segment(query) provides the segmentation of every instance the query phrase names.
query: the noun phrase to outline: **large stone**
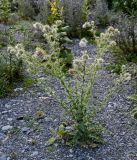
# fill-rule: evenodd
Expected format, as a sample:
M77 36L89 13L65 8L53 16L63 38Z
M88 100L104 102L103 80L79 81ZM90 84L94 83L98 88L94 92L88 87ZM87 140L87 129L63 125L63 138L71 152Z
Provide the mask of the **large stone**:
M6 155L0 155L0 160L7 160L7 159Z
M7 131L13 128L13 126L7 125L5 126L3 126L2 129L3 131Z

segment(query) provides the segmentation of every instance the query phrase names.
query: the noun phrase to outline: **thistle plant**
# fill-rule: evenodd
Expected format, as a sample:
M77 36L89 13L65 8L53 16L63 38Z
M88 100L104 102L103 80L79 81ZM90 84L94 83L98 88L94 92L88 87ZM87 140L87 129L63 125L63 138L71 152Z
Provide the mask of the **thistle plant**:
M12 90L14 82L18 80L22 77L22 61L20 55L21 54L22 54L21 48L19 48L20 45L17 45L15 48L10 46L7 49L7 51L1 51L0 56L0 76L1 74L0 79L0 96L4 96L10 92ZM17 49L18 48L18 51Z
M68 71L68 75L62 71L64 64L62 64L62 59L57 58L60 51L60 39L59 41L60 34L57 34L57 26L61 26L61 21L57 21L55 26L51 26L55 29L53 31L48 25L44 26L39 23L39 27L44 31L46 35L49 48L50 54L46 55L44 50L31 55L31 59L27 58L29 54L24 53L21 57L25 58L28 63L28 65L31 69L36 68L36 72L41 75L42 70L48 70L49 75L41 78L41 76L38 77L38 83L45 89L47 94L54 97L62 108L63 108L65 112L65 117L64 115L65 122L60 125L58 129L56 138L63 139L66 143L73 144L88 145L94 147L98 144L102 142L102 135L103 129L101 125L95 119L97 113L104 105L110 96L114 93L116 89L119 85L124 79L129 80L129 75L124 75L126 74L121 75L119 79L114 80L114 86L109 89L105 95L103 100L96 105L93 100L93 94L94 83L98 75L98 71L100 70L102 66L103 59L104 53L117 44L114 40L113 42L113 38L116 34L120 34L118 30L113 28L114 27L109 27L107 31L100 34L100 38L96 36L95 26L91 22L92 26L91 32L93 33L96 44L96 56L91 64L91 59L88 54L86 47L88 42L85 38L81 39L79 45L81 49L82 56L74 59L72 67ZM49 78L52 80L53 76L55 80L56 79L61 88L60 92L56 90L55 86ZM40 60L45 58L46 62L42 64ZM50 33L50 32L52 32L52 37Z
M59 127L58 133L59 137L65 139L66 143L69 142L72 144L81 144L95 146L95 144L102 143L102 133L103 129L100 124L94 121L97 112L105 103L108 99L114 92L116 87L120 82L122 78L115 81L115 88L111 88L100 103L100 108L99 106L95 106L93 102L91 103L90 97L91 98L95 80L97 76L98 70L101 68L103 59L102 58L108 49L116 44L112 39L115 34L118 34L118 31L111 26L106 32L101 34L100 37L96 37L95 31L95 27L92 23L93 26L91 32L93 32L97 48L97 54L95 58L93 63L90 63L90 58L86 49L86 46L88 42L84 37L79 44L82 50L82 57L77 58L73 60L73 68L67 72L71 74L73 69L72 78L67 78L63 72L61 72L62 68L59 59L53 63L51 63L51 72L58 80L63 89L63 94L64 98L59 98L59 94L55 89L52 93L53 87L51 90L50 94L57 98L57 100L62 107L63 107L67 114L70 118L68 123ZM47 86L51 86L50 85L46 80Z

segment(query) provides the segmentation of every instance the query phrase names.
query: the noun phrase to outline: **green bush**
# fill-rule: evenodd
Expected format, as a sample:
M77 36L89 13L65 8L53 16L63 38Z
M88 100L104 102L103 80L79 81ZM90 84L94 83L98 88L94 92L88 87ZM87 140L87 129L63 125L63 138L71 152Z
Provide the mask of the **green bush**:
M17 0L18 8L18 12L19 16L25 19L30 19L31 17L33 20L36 15L35 10L33 6L34 2L31 0L27 1L29 0Z
M7 51L1 51L0 56L0 85L1 86L0 89L0 97L4 96L10 92L11 92L12 88L13 88L14 82L15 82L20 79L21 79L22 75L21 72L22 74L22 62L20 58L17 58L17 57L13 51L12 51L10 47L9 47Z
M117 18L117 22L114 25L115 27L119 29L120 32L119 36L115 37L117 44L117 45L119 48L119 53L122 53L125 58L127 58L128 61L132 61L132 60L136 59L137 55L137 35L136 28L137 22L137 18L133 17L123 14L122 14Z
M115 12L111 11L110 13L111 15L109 19L111 25L118 29L120 32L120 34L114 38L117 44L117 50L116 47L113 51L115 54L116 59L117 57L116 64L108 68L114 68L112 69L118 73L121 72L121 69L120 69L122 65L129 62L137 63L137 34L136 30L137 22L137 1L135 0L116 0L110 1L108 0L110 5L114 7L113 8ZM125 61L123 64L123 59ZM113 12L113 16L112 14Z
M118 10L123 12L124 13L129 14L127 15L133 16L137 15L137 1L135 0L107 0L109 8L113 9L111 8L114 8L117 12Z
M120 10L125 13L131 16L136 16L137 14L137 1L135 0L113 0L114 7L116 10Z

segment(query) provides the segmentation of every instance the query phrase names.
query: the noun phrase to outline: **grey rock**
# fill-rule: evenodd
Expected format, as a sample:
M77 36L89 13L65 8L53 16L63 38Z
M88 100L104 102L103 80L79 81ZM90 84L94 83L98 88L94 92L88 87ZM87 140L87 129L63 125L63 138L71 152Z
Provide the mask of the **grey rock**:
M31 155L31 157L36 156L40 153L38 151L34 151Z
M7 118L7 120L11 122L13 119L14 118Z
M4 111L0 113L4 114L2 115L9 113L9 111Z
M7 125L5 126L4 127L3 125L2 130L5 131L9 130L13 128L13 126Z
M14 91L17 92L23 91L23 88L15 88Z
M27 127L23 127L21 130L24 134L28 134L34 130Z
M7 160L7 159L6 155L0 155L0 160Z
M3 140L4 139L6 135L4 133L0 133L0 140Z
M73 153L73 150L71 149L68 151L71 153Z
M73 157L73 154L70 154L69 157Z
M69 126L68 125L65 129L68 131L71 131L73 128Z
M11 106L12 105L6 104L5 103L5 108L10 108Z

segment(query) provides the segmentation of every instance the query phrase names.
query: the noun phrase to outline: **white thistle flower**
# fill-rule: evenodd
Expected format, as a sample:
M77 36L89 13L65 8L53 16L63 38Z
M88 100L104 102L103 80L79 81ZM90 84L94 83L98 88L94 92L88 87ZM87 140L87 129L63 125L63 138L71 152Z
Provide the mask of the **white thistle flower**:
M87 50L86 50L81 53L83 53L82 58L84 60L88 60L89 58L89 56Z
M57 20L56 23L57 26L61 26L63 22L61 20Z
M86 29L84 28L88 28L91 27L91 23L89 22L85 22L82 27L82 28Z
M79 65L80 60L79 59L75 59L74 61L73 59L73 64L74 66Z
M74 60L73 61L73 65L74 69L78 70L81 69L82 63L83 63L83 59L78 58Z
M15 49L19 50L23 50L23 45L21 44L17 44L15 47Z
M83 48L87 46L88 40L87 42L86 38L85 38L81 39L81 40L79 44L80 47Z
M102 39L106 36L105 35L104 33L101 33L100 36Z
M103 63L104 61L104 59L100 58L98 59L97 60L98 63Z
M16 51L12 48L14 47L8 46L7 48L7 52L11 52L11 53Z
M126 67L126 65L122 65L121 69L123 70L121 71L124 71Z
M130 73L125 73L124 75L124 79L125 81L129 81L133 78L132 77Z
M117 29L115 29L115 34L120 35L120 31Z
M33 25L34 29L41 29L42 28L42 24L38 22L34 24Z
M115 29L111 26L110 26L107 31L110 33L115 31Z
M111 41L110 44L110 46L116 46L117 45L115 41Z
M50 26L48 25L44 25L42 31L45 32L49 32L50 30Z
M91 21L91 25L94 26L95 24L95 22L93 21Z

